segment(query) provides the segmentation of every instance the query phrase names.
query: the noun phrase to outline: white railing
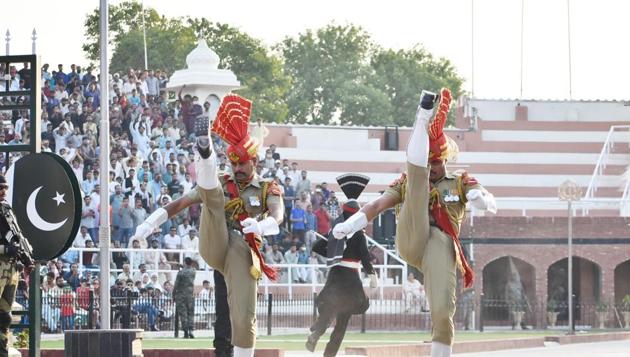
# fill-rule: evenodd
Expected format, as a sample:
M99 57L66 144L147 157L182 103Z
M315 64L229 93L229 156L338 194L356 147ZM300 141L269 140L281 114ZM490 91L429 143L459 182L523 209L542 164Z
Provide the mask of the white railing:
M329 268L323 264L269 264L270 266L278 268L282 274L280 280L275 282L268 279L263 275L259 285L268 293L270 287L286 287L291 297L295 287L310 287L312 292L316 292L318 287L322 287L325 283L325 279L317 279L318 275L318 271L325 271ZM374 265L374 269L377 271L379 280L379 293L382 298L384 293L384 288L391 287L401 287L405 280L407 269L407 265L392 265L387 263L387 256L392 253L380 245L378 246L386 251L384 264ZM135 253L139 252L146 253L173 253L178 254L178 259L168 263L183 265L184 255L194 255L199 253L193 250L176 249L120 248L111 248L110 252ZM96 263L94 267L86 267L83 257L83 252L89 252L98 253L101 251L97 248L81 248L71 247L69 251L78 253L78 262L79 273L82 274L86 271L99 272L100 270ZM159 274L174 274L179 270L171 265L171 269L164 269L158 265L147 267L146 272L150 275L154 273ZM297 270L304 271L309 278L307 283L299 283L293 281L293 275ZM198 261L200 266L199 271L204 271L208 273L208 277L210 280L209 273L214 270L202 260L201 256ZM124 270L116 268L110 270L111 274L117 275ZM134 275L139 272L139 269L130 266L130 275ZM397 261L402 261L399 257L391 256ZM367 281L364 280L364 286L367 286Z
M614 134L615 131L628 130L630 129L630 125L616 125L610 127L608 134L602 148L585 194L584 199L589 199L594 198L598 188L598 181L601 176L603 176L608 160L608 158L614 146L614 144L617 139ZM630 139L625 141L630 144Z

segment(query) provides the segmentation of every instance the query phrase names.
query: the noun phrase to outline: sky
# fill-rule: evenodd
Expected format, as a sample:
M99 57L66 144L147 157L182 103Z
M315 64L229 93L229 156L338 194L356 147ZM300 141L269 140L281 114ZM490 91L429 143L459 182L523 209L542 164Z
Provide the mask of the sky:
M465 81L464 89L478 98L618 100L630 99L630 73L627 69L630 60L629 31L630 1L616 0L404 0L375 1L371 0L320 0L314 1L292 0L241 0L237 2L200 0L144 0L145 6L154 8L163 15L204 17L211 21L226 23L239 28L270 47L288 36L294 37L308 29L317 29L333 22L340 25L353 24L365 28L375 42L386 48L405 49L421 44L436 56L449 58ZM21 8L34 10L33 16L4 16L0 25L2 44L0 53L4 53L4 34L8 28L11 33L11 54L31 53L31 33L34 27L38 31L37 49L44 61L53 64L64 63L68 69L70 63L87 64L81 48L84 38L84 23L86 14L99 6L98 0L58 0L54 2L39 0L20 0ZM120 0L109 0L115 5Z

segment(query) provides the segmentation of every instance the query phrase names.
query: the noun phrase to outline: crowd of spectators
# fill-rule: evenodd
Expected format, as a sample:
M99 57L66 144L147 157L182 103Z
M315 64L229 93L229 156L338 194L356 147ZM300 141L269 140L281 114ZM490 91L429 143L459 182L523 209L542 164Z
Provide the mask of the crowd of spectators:
M114 73L109 80L110 102L101 103L100 81L89 66L86 70L73 64L67 72L61 64L54 71L46 63L41 70L42 115L36 119L41 121L42 150L58 154L70 164L80 184L83 196L81 228L73 243L73 248L94 248L94 250L71 249L42 271L44 295L77 302L73 306L84 307L85 291L100 289L98 277L101 190L106 190L109 196L111 235L114 249L111 261L113 290L121 287L132 289L147 299L171 294L174 276L168 271L178 269L184 257L190 256L198 269L206 266L198 253L200 205L193 205L167 221L147 239L133 238L135 229L156 209L182 196L195 187L196 183L194 144L197 136L207 134L211 114L210 102L180 92L170 99L166 88L168 73L158 70L129 70L124 74ZM333 191L324 183L313 185L306 170L300 168L299 163L282 157L275 144L262 148L256 170L261 177L275 180L283 190L286 215L280 234L265 238L263 252L268 262L278 264L325 264L325 259L310 251L317 234L326 235L340 214L340 205ZM0 103L0 145L29 142L31 116L28 110L2 110L2 105L29 102L28 96L21 94L15 97L5 96ZM0 66L0 90L28 90L32 84L27 62L18 70L16 65ZM102 108L109 110L110 122L109 131L111 147L107 173L100 172L100 123ZM326 269L309 270L305 267L282 271L282 280L296 283L323 282ZM78 314L71 309L60 309L59 314L45 312L59 307L43 304L44 315L51 318L46 323L50 331L69 326L71 317ZM225 155L226 145L217 137L213 137L214 149L218 155L219 173L230 173L231 167ZM252 126L252 135L263 140L267 128L259 121ZM3 171L19 157L13 153L7 161L3 155L0 161ZM110 175L109 187L100 187L101 174ZM153 316L153 309L145 307L146 299L136 307ZM182 254L167 250L182 249L190 251Z

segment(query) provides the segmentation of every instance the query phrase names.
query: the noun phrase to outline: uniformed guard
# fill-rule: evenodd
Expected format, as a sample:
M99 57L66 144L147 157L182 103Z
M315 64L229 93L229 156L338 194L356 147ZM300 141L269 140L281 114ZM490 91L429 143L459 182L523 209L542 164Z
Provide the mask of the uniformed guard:
M27 240L23 237L10 205L5 201L8 184L4 176L0 174L0 207L2 214L0 220L0 239L2 247L0 247L0 270L1 274L0 279L0 357L8 357L8 336L11 323L11 308L14 301L19 278L19 276L16 265L19 260L26 268L30 268L34 263L32 259L32 250Z
M196 271L193 266L193 259L187 256L184 260L185 266L177 274L173 291L173 295L176 305L176 309L180 322L181 327L184 332L184 338L195 338L192 332L194 328L194 284Z
M256 333L256 307L257 283L263 273L272 280L277 279L277 272L266 264L259 249L262 242L261 236L278 234L284 215L284 207L280 189L274 180L261 178L256 173L258 143L248 133L251 102L236 95L227 95L222 102L211 130L229 144L227 154L232 166L232 173L219 177L217 173L216 156L212 149L210 137L200 137L197 142L199 157L196 162L197 176L197 187L186 195L157 210L138 228L135 235L145 237L176 213L194 203L203 202L200 235L200 253L208 264L223 274L227 283L227 293L235 357L253 357Z
M327 258L327 263L330 269L326 282L315 303L318 309L319 315L311 328L311 333L308 337L306 347L309 351L314 352L317 342L329 326L333 318L336 320L334 329L325 348L324 357L331 357L336 356L346 331L348 322L352 315L364 313L369 307L369 300L365 294L359 272L360 265L362 265L365 273L370 277L370 287L375 288L379 285L375 271L371 263L365 235L362 230L352 235L339 240L330 235L327 239L319 239L313 246L313 251ZM358 174L346 174L337 177L337 182L344 193L349 200L342 205L343 215L340 219L347 219L360 209L357 199L368 184L369 177Z
M458 152L456 143L444 134L443 130L452 98L449 89L443 89L439 96L429 92L422 92L414 126L407 149L407 173L393 183L382 196L366 205L357 213L344 222L336 225L333 232L337 239L364 228L370 220L386 209L399 205L396 245L401 256L411 265L421 270L424 274L426 290L431 310L432 324L432 356L450 356L454 333L453 317L455 312L456 268L461 269L465 287L472 286L473 272L466 259L458 237L461 223L465 214L466 203L470 202L477 209L496 212L496 204L493 197L473 178L464 171L448 173L445 167L446 162L455 158ZM433 108L439 97L439 102L436 116L431 120Z

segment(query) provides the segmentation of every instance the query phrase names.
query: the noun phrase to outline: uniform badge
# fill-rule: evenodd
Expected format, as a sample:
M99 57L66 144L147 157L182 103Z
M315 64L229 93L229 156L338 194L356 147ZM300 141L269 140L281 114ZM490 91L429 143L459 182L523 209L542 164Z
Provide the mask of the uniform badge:
M259 198L256 196L250 196L249 198L249 202L251 206L255 207L259 207L261 204Z
M444 190L444 202L450 203L453 202L459 202L460 200L460 198L458 194L454 194L451 190Z

